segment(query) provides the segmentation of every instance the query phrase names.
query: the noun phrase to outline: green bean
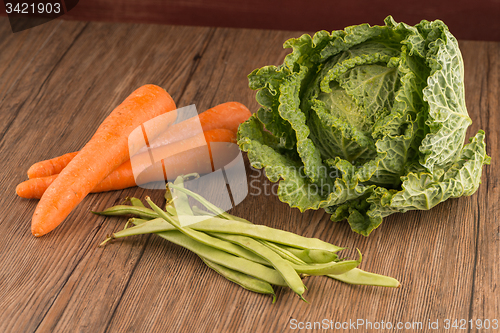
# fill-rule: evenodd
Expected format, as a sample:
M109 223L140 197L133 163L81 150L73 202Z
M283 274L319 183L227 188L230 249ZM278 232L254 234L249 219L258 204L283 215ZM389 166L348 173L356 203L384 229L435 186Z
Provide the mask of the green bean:
M331 251L322 250L314 249L299 249L279 244L278 246L290 252L302 260L307 263L328 263L333 261L338 260L337 254Z
M176 230L170 225L161 219L147 220L134 218L130 218L126 223L124 229L123 229L112 234L107 236L105 240L99 244L99 248L103 246L111 240L114 239L119 238L136 235L147 234L154 232L158 227L159 220L161 220L164 224L168 224L171 230ZM162 230L160 231L165 231L165 227L164 225L158 228ZM130 223L135 225L133 227L127 228ZM152 224L148 224L147 222L153 222Z
M399 287L399 282L393 278L363 271L357 268L362 259L360 251L358 260L339 260L336 253L344 249L318 239L305 237L289 232L260 225L256 225L248 221L225 212L194 192L184 188L184 180L191 175L178 177L173 184L169 183L165 196L166 200L165 211L153 203L149 197L145 199L153 209L146 208L140 199L131 197L127 199L132 205L118 205L99 212L92 212L99 215L114 216L131 214L141 217L129 219L123 230L115 232L100 245L103 245L111 239L141 234L154 233L167 240L183 247L195 253L210 267L226 278L251 291L266 294L273 294L273 304L276 296L271 285L288 286L305 301L302 295L307 290L298 274L317 275L324 275L350 284L373 285L391 287ZM210 212L204 211L195 206L191 208L189 203L190 197L204 205ZM187 227L180 224L186 222ZM130 223L135 225L127 228Z
M271 242L261 240L257 240L272 250L279 254L282 258L287 260L294 264L301 265L305 265L306 263L292 253L281 247Z
M295 256L292 252L289 252L284 248L273 243L260 241L265 245L272 249L279 254L285 259L290 261L293 267L297 272L302 274L313 275L342 274L356 267L360 264L362 257L358 250L360 257L357 261L341 261L343 262L333 261L319 264L313 263L309 265L305 262L299 258Z
M312 249L325 250L331 252L336 252L343 249L326 242L324 242L316 238L308 238L289 232L261 225L257 225L236 221L227 220L215 217L211 217L199 222L189 225L190 229L208 232L216 232L230 234L238 234L261 239L275 243L281 244L301 249ZM126 206L114 206L102 212L98 212L95 214L111 215L133 214L148 218L153 219L158 217L158 213L151 209L145 208Z
M204 263L208 266L227 279L237 284L246 289L257 293L266 294L270 294L274 297L272 303L274 304L276 300L276 295L272 287L269 283L242 273L238 271L233 270L221 265L215 263L205 258L200 256Z
M136 226L144 223L158 219L160 218L153 219L151 220L147 219L143 219L134 217L135 218L129 218L128 222L129 222Z
M287 284L279 273L274 269L258 263L242 258L233 255L198 242L185 235L176 229L171 231L161 232L156 234L165 239L171 242L181 246L191 251L196 254L216 263L240 272L257 278L267 282L273 285L287 286Z
M337 275L326 275L329 277L341 281L345 283L359 285L366 285L388 287L396 288L400 287L399 281L391 277L368 272L362 270L357 268L355 268L345 273Z
M240 246L234 244L195 230L188 227L182 227L176 218L169 216L151 201L150 197L146 197L146 201L161 218L172 225L176 229L192 239L201 243L243 258L265 265L269 265L269 262L265 259Z
M135 224L135 226L118 231L112 234L110 238L119 238L126 237L134 235L153 233L167 231L176 230L175 227L161 218L157 218L152 220L147 220L131 219L131 223ZM146 222L139 223L144 220Z
M193 206L192 209L195 214L201 216L205 216L216 217L228 220L233 220L249 224L253 224L253 223L247 220L227 213L223 216L224 215L212 215L196 206ZM228 216L232 218L225 218L225 215L226 217Z
M351 260L338 262L334 262L318 264L312 264L302 265L292 264L293 268L299 273L310 275L336 275L345 273L357 267L360 263L362 259L362 256L358 249L359 256L359 260Z
M172 205L168 204L165 206L165 210L169 215L174 216L178 215L176 210Z
M196 215L201 216L209 216L211 217L215 215L208 213L210 212L205 211L200 208L196 206L192 206L193 213ZM220 217L219 215L218 217Z
M233 216L227 213L218 207L214 205L198 194L189 190L184 188L183 186L179 186L178 184L169 184L169 187L178 190L178 192L181 192L189 195L205 206L208 209L214 213L215 215L220 216L228 220L235 220Z
M267 260L241 247L231 243L225 242L220 242L220 239L212 237L203 233L187 228L181 228L188 232L187 236L195 235L194 239L206 245L211 246L246 259L266 265L270 264ZM167 231L177 230L175 226L166 221L162 218L158 218L153 220L149 220L131 219L136 226L121 230L113 234L110 238L119 238L136 235ZM304 273L310 275L316 275L335 274L343 273L347 267L356 266L355 262L347 262L335 263L332 265L323 265L309 266L302 262L294 260L290 257L283 257L298 266L292 266L300 273ZM277 250L274 244L266 244L274 250ZM171 222L179 223L175 220ZM280 252L274 251L280 254Z
M171 187L188 195L189 195L205 206L208 209L213 212L215 216L229 220L233 220L248 223L253 223L247 220L230 214L224 211L218 207L214 205L200 195L187 189L183 185L183 180L192 176L196 176L197 179L199 175L194 173L187 175L183 176L179 176L173 184L169 183L169 187ZM208 212L205 212L196 207L197 212L204 216ZM182 180L179 179L182 178Z
M127 197L124 202L130 201L131 205L137 207L141 207L146 208L145 206L140 199L133 197Z
M127 205L117 205L104 210L105 211L97 212L93 211L91 212L98 215L111 216L118 216L131 214L136 215L142 218L147 219L153 219L159 216L152 210L147 208L131 206Z
M164 197L166 201L166 205L169 205L171 202L173 197L171 192L168 186L168 185L167 183L166 190Z
M318 239L314 238L303 237L293 233L278 229L274 229L263 225L259 225L249 224L237 221L231 221L214 217L189 226L192 228L200 231L215 232L229 234L235 234L247 236L260 239L301 249L316 249L336 252L344 249Z
M281 256L261 243L249 237L234 235L215 233L216 237L233 242L254 253L268 260L281 275L291 289L298 294L301 299L305 300L302 295L305 291L304 285L300 277L290 263L282 258Z
M194 215L189 205L188 198L187 194L179 190L184 188L183 179L184 179L181 175L175 179L174 184L169 183L169 188L173 188L172 193L173 197L172 199L172 203L176 210L178 215Z

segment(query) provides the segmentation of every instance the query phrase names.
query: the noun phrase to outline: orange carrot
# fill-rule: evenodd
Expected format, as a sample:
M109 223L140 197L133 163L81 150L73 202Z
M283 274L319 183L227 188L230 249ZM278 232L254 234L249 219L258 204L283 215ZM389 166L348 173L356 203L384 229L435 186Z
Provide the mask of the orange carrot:
M67 217L75 206L79 204L88 193L114 170L129 159L128 137L134 129L151 119L165 113L176 109L175 103L166 91L156 85L145 85L133 92L124 102L114 109L99 127L92 138L64 169L44 193L36 208L33 216L31 229L34 236L42 236L54 229ZM177 113L172 113L173 120Z
M251 113L243 104L236 102L228 102L216 106L201 113L198 117L204 132L215 129L224 128L232 131L236 133L239 125L250 117ZM154 148L186 139L196 134L197 121L196 116L171 126L154 140L154 135L148 125L148 137L153 139L151 143L148 142L150 148ZM76 156L77 151L48 160L36 163L29 169L28 174L29 178L43 177L59 173L67 164L71 160L70 156ZM147 149L143 148L138 151L144 151Z
M34 164L27 170L28 178L35 178L46 177L51 175L60 173L69 162L76 156L78 152L72 152L74 153L69 153L49 160L45 160Z
M221 128L230 130L236 133L239 125L245 121L251 116L251 112L243 104L236 102L227 102L216 106L203 112L196 117L193 117L172 126L150 143L150 147L154 148L166 145L186 138L192 136L199 124L204 132L214 129L218 129ZM141 151L145 151L144 147Z
M17 185L16 190L16 194L22 198L33 199L40 199L43 194L53 181L57 178L58 174L54 174L56 175L44 176L45 177L32 178Z
M236 143L236 134L228 130L221 129L204 132L204 136L210 150L210 159L206 159L207 153L207 145L196 146L199 140L199 136L188 139L184 145L185 150L180 150L179 147L172 147L175 144L169 145L172 149L168 149L158 148L152 149L152 155L162 159L152 165L143 167L144 172L139 174L136 181L130 160L122 164L97 185L91 192L96 193L122 189L161 180L174 180L178 175L193 173L205 174L213 171L213 156L218 157L222 155L226 160L217 162L225 164L234 158L223 146L210 144L216 142L225 142ZM59 175L55 174L47 177L33 178L19 184L16 188L16 193L21 197L31 199L39 199L50 185ZM144 156L144 164L151 164Z
M136 175L140 174L149 166L161 160L175 155L183 151L200 147L205 147L207 142L230 142L235 140L235 132L225 129L217 129L198 134L185 140L179 141L166 145L152 149L149 151L137 154L131 157L130 161ZM207 155L209 151L205 148Z
M214 164L218 167L223 166L235 158L234 150L228 149L227 145L215 143L236 143L236 133L226 129L217 129L201 133L189 139L173 143L169 145L152 149L148 152L139 154L131 158L131 166L138 184L145 184L154 181L166 179L173 180L179 175L193 173L205 174L214 171Z

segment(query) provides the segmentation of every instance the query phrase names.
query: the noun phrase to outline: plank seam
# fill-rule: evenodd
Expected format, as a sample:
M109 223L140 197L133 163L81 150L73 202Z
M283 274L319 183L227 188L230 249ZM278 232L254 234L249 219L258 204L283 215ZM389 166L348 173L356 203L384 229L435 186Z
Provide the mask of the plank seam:
M47 38L45 42L44 42L26 65L24 69L18 76L14 81L11 86L6 93L3 98L0 102L1 103L5 100L9 93L28 69L34 60L45 46L59 28L62 23L62 20L53 30Z
M193 65L184 85L178 98L179 102L181 100L187 89L187 87L191 81L193 76L197 69L201 60L205 53L208 48L208 46L213 38L214 35L217 28L211 28L210 31L209 35L206 39L202 49L201 52L197 53L193 59L194 64Z
M479 239L481 211L480 198L480 190L476 195L477 210L478 210L477 216L475 244L475 253L473 271L471 293L469 308L469 320L473 318L474 307L475 285L476 280L478 259L479 251ZM491 70L487 70L486 81L486 87L483 87L485 81L482 81L480 92L488 91L488 84L490 80L490 76ZM489 186L489 178L488 176L489 172L489 168L486 168L486 176L485 193L486 191L485 200L488 194ZM491 68L490 54L487 50L486 54L486 58L487 62L486 67L487 69ZM485 107L487 115L487 119L490 119L489 108L489 103L488 96L486 98L486 103ZM485 131L488 132L490 122L486 121L485 126ZM479 106L482 106L483 95L481 92L480 95ZM486 138L487 147L490 142L488 135ZM469 324L468 332L471 332L471 328Z
M112 321L113 321L114 317L123 297L126 292L134 274L145 252L146 247L148 242L151 237L151 234L148 234L143 247L142 248L137 260L129 275L126 283L122 290L122 291L116 302L116 304L103 331L104 332L108 332Z
M471 293L468 313L469 319L472 319L473 311L474 300L475 290L475 284L477 271L478 255L479 241L480 217L481 219L480 208L479 195L477 195L476 201L478 206L478 210L476 216L476 226L475 231L476 233L475 238L475 242L474 261L472 275L471 289ZM468 332L471 332L471 326L468 327Z
M49 73L40 86L38 91L33 99L35 100L39 95L41 90L45 84L52 75L55 69L67 53L72 46L73 46L75 41L79 38L83 31L87 27L88 23L87 23L75 38L67 49L53 67ZM17 118L21 110L24 106L31 95L29 95L21 104L14 113L14 115L0 135L0 150L1 150L5 142L4 140L5 136L9 131L13 123ZM40 51L40 50L44 48L49 39L53 36L53 32L40 48L39 50L32 59L30 63L34 60ZM17 79L11 87L14 87L18 81ZM38 100L33 109L35 109L39 102ZM8 94L6 92L4 100ZM20 76L24 75L24 71ZM30 66L29 65L25 67L27 68Z
M220 74L220 79L217 84L217 86L214 93L210 103L209 107L212 107L214 102L214 100L217 95L216 93L218 92L222 81L223 81L225 72L227 67L227 63L224 63L224 64L221 75ZM224 59L224 54L223 57ZM215 66L214 69L215 71ZM212 72L213 74L213 71Z
M480 193L477 193L476 195L477 213L475 218L476 222L475 231L476 232L475 239L474 259L472 275L471 294L469 304L469 309L468 313L469 319L472 319L474 305L475 285L477 270L478 257L479 247L479 242L480 220L481 216L480 209L480 200L479 202ZM479 104L480 108L482 106L482 102L483 96L481 92L479 96L480 96ZM489 68L489 56L487 56L487 68ZM482 81L481 87L481 91L485 91L483 89L484 81ZM467 331L471 333L471 327L469 326Z
M95 244L95 240L99 231L101 228L104 222L97 225L93 230L94 232L90 240L84 250L78 252L83 252L83 253L78 260L62 283L57 293L55 293L52 301L43 315L40 320L38 324L32 332L37 332L40 326L56 301L58 299L59 295L64 288L76 269L80 264L85 257L85 256L89 251L91 247Z
M64 51L62 55L57 61L52 68L49 73L40 86L34 98L35 101L37 97L38 97L42 89L50 78L51 78L55 70L63 59L64 59L69 50L72 48L75 43L80 37L89 24L89 22L88 21L71 43L68 48ZM40 101L40 98L36 103L33 109L36 109Z

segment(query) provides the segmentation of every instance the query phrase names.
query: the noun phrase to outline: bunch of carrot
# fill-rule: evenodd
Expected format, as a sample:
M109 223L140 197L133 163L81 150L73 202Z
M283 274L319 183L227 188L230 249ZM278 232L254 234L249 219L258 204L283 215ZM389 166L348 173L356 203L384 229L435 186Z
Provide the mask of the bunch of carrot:
M250 111L242 104L235 102L223 103L206 111L195 117L173 124L177 118L176 105L170 95L163 89L155 85L145 85L135 91L104 120L88 143L78 152L70 153L34 164L28 170L28 180L17 186L16 193L23 198L40 198L33 216L31 229L34 236L41 236L56 228L85 197L89 193L117 190L159 180L150 175L158 175L158 172L142 172L138 177L134 176L134 168L146 171L153 169L161 170L162 179L173 179L179 175L195 172L204 173L213 171L211 142L235 142L237 127L251 115ZM141 127L144 132L144 123L157 117L162 119L149 131L146 140L131 142L129 137L134 130ZM208 148L210 162L200 163L199 155ZM200 123L203 132L193 136ZM158 162L151 165L151 156L155 156ZM169 175L165 174L164 170L169 170ZM130 159L133 154L133 167Z

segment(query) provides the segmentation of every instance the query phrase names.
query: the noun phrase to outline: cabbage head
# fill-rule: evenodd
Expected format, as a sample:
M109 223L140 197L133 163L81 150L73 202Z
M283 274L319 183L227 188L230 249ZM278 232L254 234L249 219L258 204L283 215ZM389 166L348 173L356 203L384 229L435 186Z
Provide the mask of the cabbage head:
M270 181L279 183L277 193L281 201L301 210L323 208L336 221L347 219L353 230L366 236L381 224L384 217L397 212L403 213L410 210L427 210L450 198L472 195L479 187L483 164L489 164L490 158L486 153L483 130L479 132L464 146L467 127L472 123L467 113L464 96L464 65L457 41L442 21L423 21L414 26L396 22L390 16L385 19L385 26L356 25L334 32L321 31L286 41L284 47L293 49L279 66L268 66L255 70L248 76L250 89L257 90L256 98L261 107L249 120L239 126L238 143L241 149L246 152L253 167L263 168Z

